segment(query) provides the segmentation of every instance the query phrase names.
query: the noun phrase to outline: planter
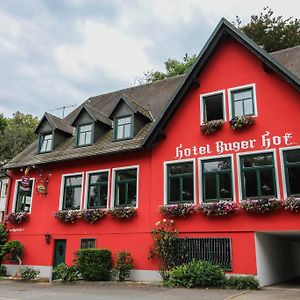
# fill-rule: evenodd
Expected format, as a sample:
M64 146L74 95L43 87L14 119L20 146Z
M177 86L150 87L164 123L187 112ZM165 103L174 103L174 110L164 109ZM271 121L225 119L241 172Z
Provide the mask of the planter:
M6 221L8 221L15 224L20 224L29 220L29 214L26 212L15 212L17 213L12 213L6 216Z
M222 120L213 120L205 122L201 125L201 129L204 135L208 135L213 133L221 129L221 128L224 123L224 121Z
M125 220L131 219L135 217L137 213L137 209L133 207L116 207L118 208L113 208L109 210L109 213L114 219Z
M186 203L188 204L181 204L171 205L161 206L160 209L160 213L167 217L171 218L182 217L184 218L189 216L194 213L195 209L195 205L194 204L190 204Z
M199 208L200 211L204 214L208 216L227 216L232 214L236 212L238 207L237 206L235 202L231 201L217 201L219 202L202 203Z
M241 208L247 211L248 212L262 214L270 212L275 210L281 207L281 201L276 198L263 198L261 199L250 199L242 200L241 203Z
M102 209L86 209L80 212L80 214L81 218L85 221L89 223L94 223L102 219L106 216L107 213L106 210Z
M249 127L256 123L252 116L239 116L230 120L230 125L233 130L237 130L241 129L245 127Z
M290 196L285 199L283 203L283 206L285 210L289 210L295 212L299 212L300 210L300 199L298 198L293 197L295 196Z
M54 213L55 218L56 218L65 223L74 223L77 218L78 220L81 216L81 212L78 210L62 210Z

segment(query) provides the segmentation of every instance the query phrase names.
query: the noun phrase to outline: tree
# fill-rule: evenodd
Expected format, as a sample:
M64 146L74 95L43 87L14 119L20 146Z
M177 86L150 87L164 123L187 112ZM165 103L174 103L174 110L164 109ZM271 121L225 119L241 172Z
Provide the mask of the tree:
M265 7L261 13L257 15L252 15L249 23L241 27L242 20L236 15L236 21L234 22L247 36L253 40L265 50L268 52L272 52L295 46L300 45L300 19L291 17L284 19L282 15L274 16L274 12L270 7Z
M181 75L187 73L191 66L192 66L196 59L196 55L188 56L190 55L186 54L185 55L182 62L175 59L168 59L165 63L166 72L154 71L149 71L144 74L146 82L153 82L155 81L164 79L178 75Z
M4 164L15 156L23 150L30 144L35 140L34 129L37 125L38 119L30 114L25 114L18 112L14 113L12 118L4 118L0 114L0 127L1 129L1 124L4 124L0 133L0 165ZM2 123L1 120L5 120Z

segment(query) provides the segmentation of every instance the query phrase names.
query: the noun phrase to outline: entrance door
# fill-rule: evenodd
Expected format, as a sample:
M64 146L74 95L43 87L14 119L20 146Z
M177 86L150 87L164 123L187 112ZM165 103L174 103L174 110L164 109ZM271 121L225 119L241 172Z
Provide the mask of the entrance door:
M54 268L60 264L63 263L65 263L65 259L66 245L66 240L55 240L54 258L53 268ZM53 279L55 279L55 277L53 274Z

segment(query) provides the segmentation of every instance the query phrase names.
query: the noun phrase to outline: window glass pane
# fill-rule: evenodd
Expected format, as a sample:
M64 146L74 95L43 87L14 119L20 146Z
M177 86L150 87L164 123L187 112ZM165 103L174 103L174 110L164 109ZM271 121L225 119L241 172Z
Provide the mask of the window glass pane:
M137 169L125 169L127 170L123 170L117 171L117 180L125 180L136 179L137 175Z
M288 170L288 177L290 188L290 194L295 194L299 195L300 193L300 167L289 167Z
M193 173L193 163L191 162L187 162L189 163L180 163L172 164L168 165L168 173L169 175L182 174L189 173Z
M126 124L128 125L124 125L124 138L127 138L131 136L131 124Z
M247 115L252 115L254 114L253 107L253 103L252 99L248 99L250 100L245 100L244 103L244 114Z
M231 166L230 165L230 159L223 159L221 160L207 161L203 162L203 168L204 172L216 172L222 170L230 170Z
M174 203L179 203L180 199L180 178L178 177L176 178L170 178L169 181L169 202Z
M227 173L225 174L219 174L220 186L219 185L220 191L219 189L220 199L232 199L232 195L231 180L231 175Z
M79 176L75 176L65 177L65 183L67 186L72 185L81 185L82 181L82 177L80 174Z
M136 204L136 181L128 183L128 198L127 205L131 205L135 206Z
M90 131L86 133L85 136L85 144L91 144L92 140L92 135L91 131Z
M223 94L217 94L219 95L214 95L205 97L203 98L205 111L205 117L206 115L205 121L207 121L223 119Z
M246 167L251 167L268 166L272 166L273 162L272 158L272 154L266 154L268 155L264 155L248 157L243 158L243 165L246 169Z
M84 145L85 143L85 136L82 132L79 136L78 145Z
M244 172L244 176L245 192L245 196L248 197L257 197L258 195L257 180L255 171L253 171L248 172Z
M272 169L267 169L265 170L261 170L260 172L261 188L261 192L262 196L273 196L276 194L274 188L273 172Z
M204 177L205 196L205 199L217 199L216 188L216 174L206 174Z
M98 188L99 190L98 186L91 186L89 189L89 195L88 204L88 208L92 208L100 206L100 204L98 200L99 200L99 193Z
M120 139L124 137L124 126L118 126L117 129L117 139Z
M235 116L240 116L244 115L243 110L243 102L241 101L236 101L238 102L234 102L234 110Z
M101 182L105 182L108 181L108 172L100 172L102 173L91 174L90 177L90 183L92 184Z
M186 176L182 178L182 200L185 201L193 201L194 197L193 192L194 194L194 187L193 180L193 176Z
M80 208L81 192L81 187L75 187L74 190L73 206L74 209L78 209Z
M233 97L234 101L239 100L247 99L251 98L252 100L252 89L247 89L249 90L245 90L237 91L233 92Z
M126 124L131 123L131 116L127 117L121 118L118 118L118 125L122 125Z
M80 133L89 132L87 131L92 131L92 125L90 124L88 125L81 125L79 128Z
M289 150L285 152L286 154L286 158L287 162L291 162L291 163L295 162L299 162L300 164L300 150Z
M126 195L126 184L119 183L118 185L117 183L116 192L116 206L121 206L126 204L126 197L125 199Z

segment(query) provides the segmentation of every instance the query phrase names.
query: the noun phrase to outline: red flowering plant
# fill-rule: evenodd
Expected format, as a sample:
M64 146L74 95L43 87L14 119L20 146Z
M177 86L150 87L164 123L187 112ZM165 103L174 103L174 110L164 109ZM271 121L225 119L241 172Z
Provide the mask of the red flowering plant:
M134 207L117 207L110 209L108 213L115 219L123 220L127 220L133 218L137 215L137 209Z
M61 210L54 213L55 218L56 218L63 222L68 223L74 223L76 220L81 218L81 211L77 210Z
M247 127L251 126L256 123L252 116L237 116L230 120L230 122L229 122L232 129L235 130L242 129L240 128Z
M273 211L281 207L281 201L274 197L272 198L252 199L241 200L241 208L247 211L247 212L264 214L265 213Z
M80 217L85 221L89 223L94 223L102 219L106 216L107 213L106 210L102 209L85 209L80 212Z
M205 203L200 204L199 210L204 214L208 216L225 216L230 215L236 212L238 207L237 206L235 202L231 201L224 201L220 200L222 201Z
M290 196L285 199L283 203L283 206L285 210L289 210L295 212L299 212L300 210L300 198L295 198L294 196Z
M195 204L187 203L183 203L185 204L180 204L161 206L160 209L160 213L170 218L181 217L186 217L192 214L195 210Z
M201 126L201 129L204 135L208 135L213 133L217 131L218 129L219 131L224 123L224 121L222 120L210 120L212 121L208 121L204 122Z
M17 213L12 213L6 216L6 221L16 224L20 224L24 222L29 220L29 214L26 212L15 212Z

